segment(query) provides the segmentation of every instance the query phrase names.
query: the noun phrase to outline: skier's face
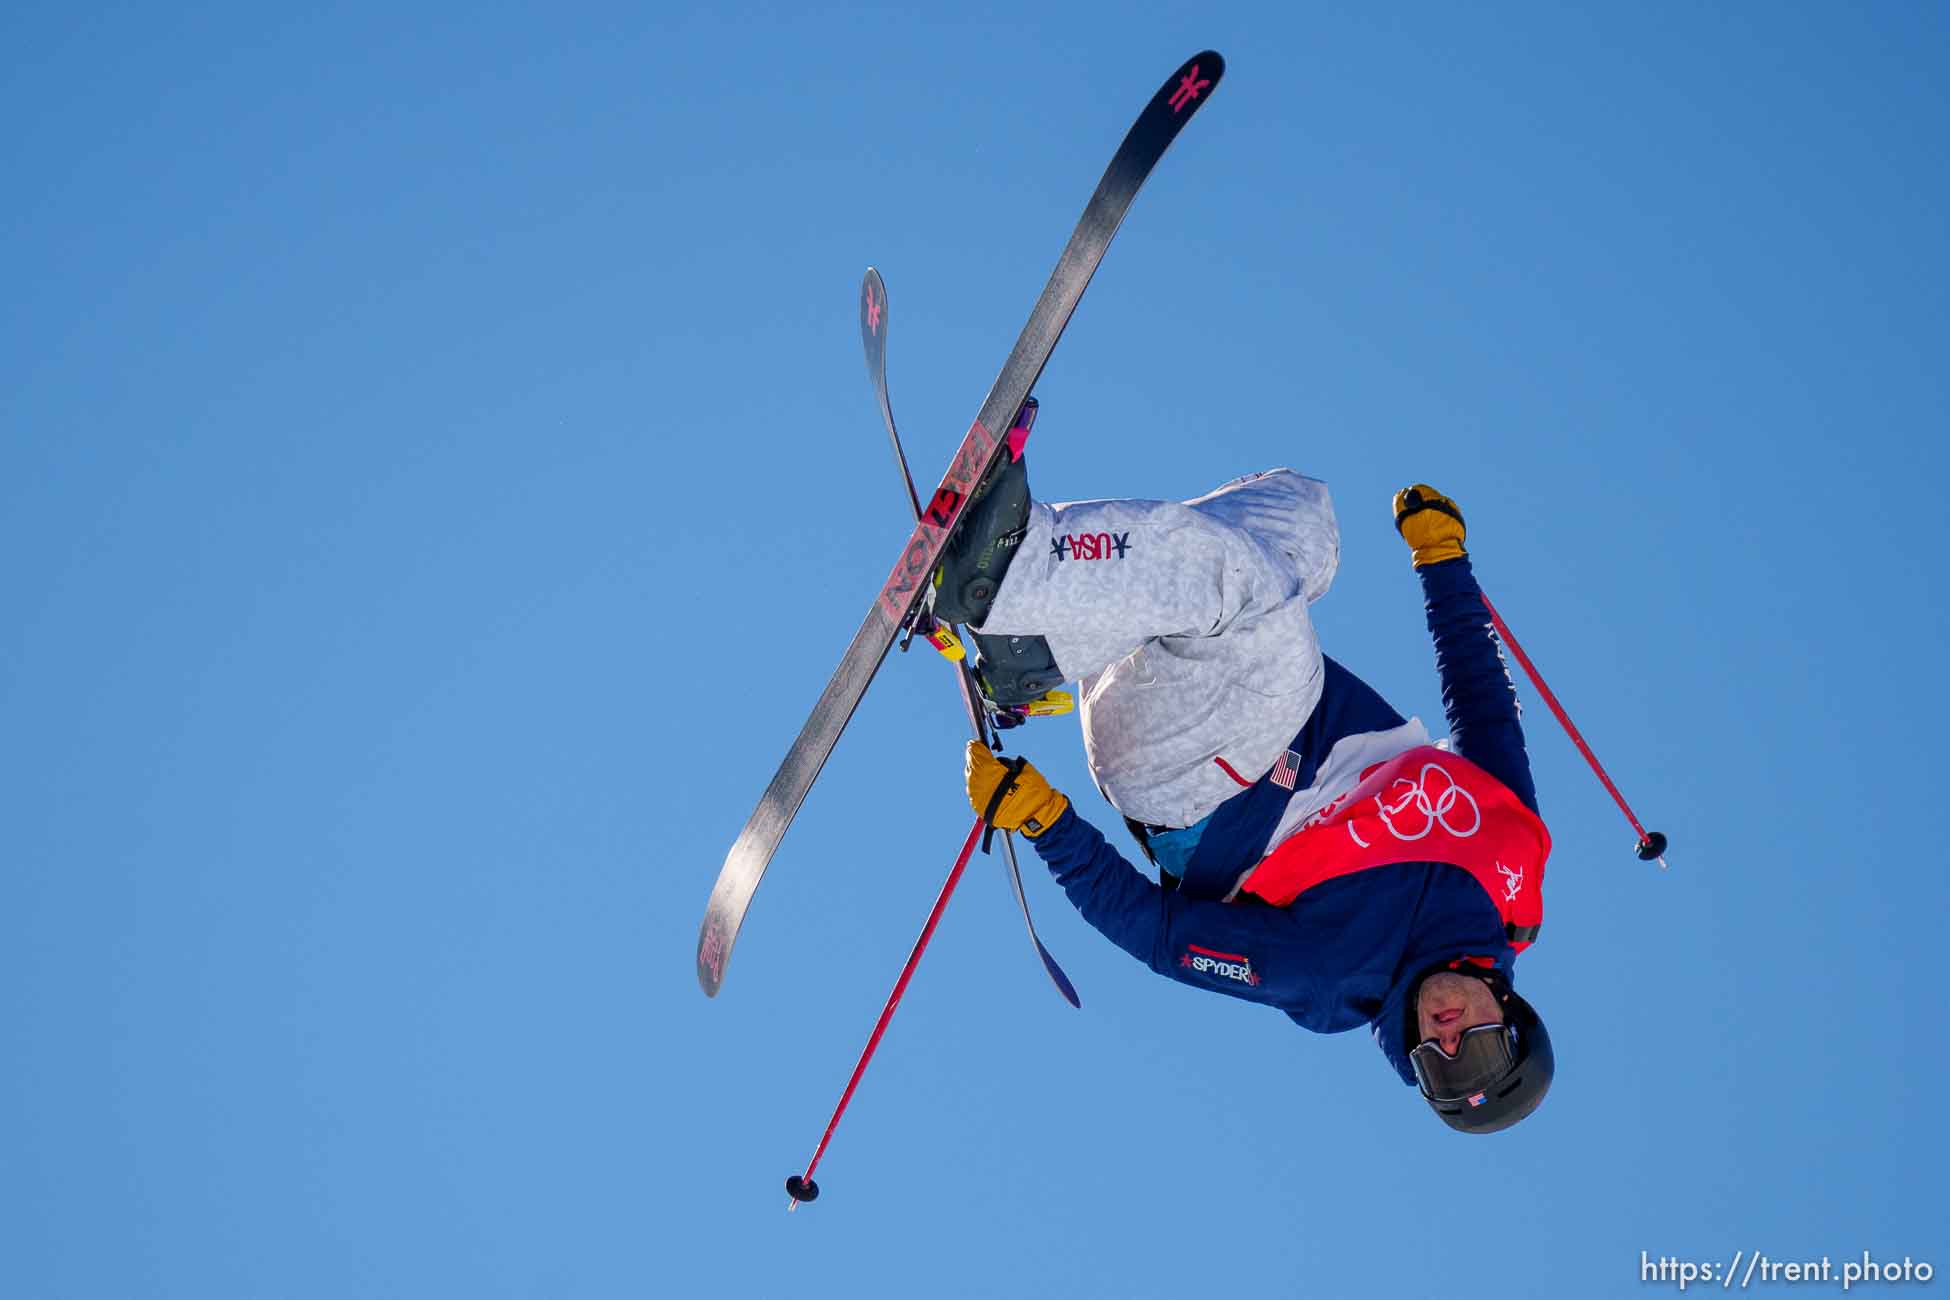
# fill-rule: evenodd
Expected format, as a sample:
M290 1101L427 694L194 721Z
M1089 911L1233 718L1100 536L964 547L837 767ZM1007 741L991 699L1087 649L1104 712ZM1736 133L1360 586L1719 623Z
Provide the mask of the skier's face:
M1503 1011L1490 987L1480 979L1451 972L1440 972L1425 978L1417 994L1419 1041L1435 1040L1445 1053L1455 1054L1465 1030L1474 1026L1503 1022Z

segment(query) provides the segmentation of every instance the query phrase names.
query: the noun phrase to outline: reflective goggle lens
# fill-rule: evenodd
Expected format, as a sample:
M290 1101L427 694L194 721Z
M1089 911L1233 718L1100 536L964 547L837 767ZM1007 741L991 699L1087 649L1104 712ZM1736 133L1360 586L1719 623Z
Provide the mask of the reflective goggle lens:
M1496 1023L1471 1027L1463 1032L1455 1056L1450 1056L1434 1041L1423 1042L1409 1053L1422 1092L1436 1101L1460 1101L1488 1088L1509 1073L1516 1063L1515 1031L1510 1025Z

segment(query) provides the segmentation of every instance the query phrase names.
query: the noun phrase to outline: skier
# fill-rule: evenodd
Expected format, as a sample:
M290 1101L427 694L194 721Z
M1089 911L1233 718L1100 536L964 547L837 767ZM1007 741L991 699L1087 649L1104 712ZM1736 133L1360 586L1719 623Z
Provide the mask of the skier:
M1190 502L1111 500L1055 505L1032 501L1019 455L985 485L936 575L935 615L971 626L983 688L999 706L1026 704L1062 681L1079 680L1085 756L1094 779L1158 870L1158 884L1132 866L1023 758L1007 763L971 742L965 774L970 803L996 828L1023 831L1085 919L1125 951L1174 980L1276 1007L1305 1029L1331 1034L1366 1024L1393 1068L1453 1130L1504 1130L1534 1111L1550 1085L1555 1060L1544 1023L1512 987L1513 958L1537 936L1549 835L1539 817L1514 692L1466 553L1463 515L1452 500L1421 483L1395 494L1395 520L1421 582L1451 736L1440 745L1319 648L1307 606L1327 591L1339 561L1339 529L1325 484L1284 469L1246 477Z

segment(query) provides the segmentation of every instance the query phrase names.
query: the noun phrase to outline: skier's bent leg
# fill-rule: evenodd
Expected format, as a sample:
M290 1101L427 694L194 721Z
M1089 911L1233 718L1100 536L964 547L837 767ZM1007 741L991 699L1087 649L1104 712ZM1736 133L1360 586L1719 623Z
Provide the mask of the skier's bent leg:
M1220 636L1237 623L1292 600L1302 589L1302 580L1287 557L1253 533L1186 504L1165 501L1111 500L1057 505L1033 503L1026 532L981 630L984 637L1043 637L1066 679L1080 679L1098 672L1154 638Z

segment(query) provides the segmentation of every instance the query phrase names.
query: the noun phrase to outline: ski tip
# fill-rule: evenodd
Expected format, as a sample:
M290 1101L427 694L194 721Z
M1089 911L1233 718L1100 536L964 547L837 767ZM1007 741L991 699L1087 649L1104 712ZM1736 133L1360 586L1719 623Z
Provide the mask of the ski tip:
M1214 50L1205 50L1186 60L1166 81L1154 98L1148 111L1176 124L1188 120L1209 97L1218 84L1225 70L1225 60ZM1175 134L1175 124L1170 131Z
M1196 54L1187 59L1179 75L1183 76L1191 73L1195 70L1200 78L1216 84L1226 70L1226 60L1217 50L1207 49Z
M864 274L860 288L860 321L862 336L867 348L867 361L869 372L884 393L884 359L885 337L884 332L887 315L887 291L881 276L874 267L869 266Z
M722 926L715 917L708 916L701 928L696 957L696 973L700 987L707 997L715 997L721 988L730 946Z

